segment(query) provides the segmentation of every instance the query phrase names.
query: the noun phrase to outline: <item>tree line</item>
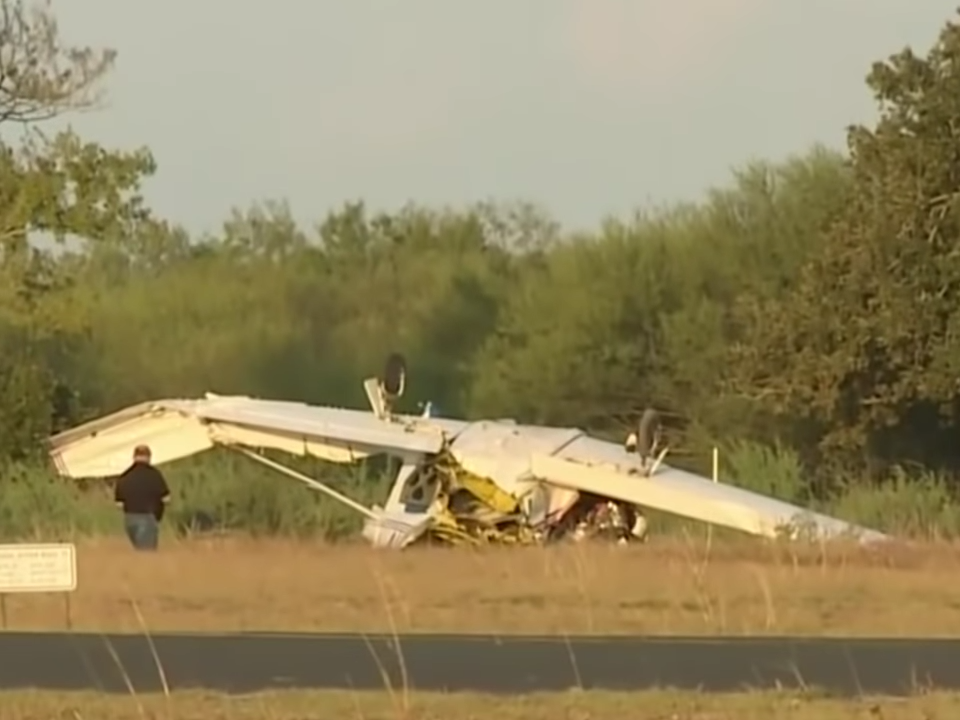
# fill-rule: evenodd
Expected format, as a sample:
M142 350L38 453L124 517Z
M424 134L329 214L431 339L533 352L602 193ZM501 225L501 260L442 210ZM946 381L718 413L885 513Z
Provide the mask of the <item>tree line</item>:
M140 187L159 167L148 147L126 153L66 132L45 135L43 121L97 103L116 59L115 52L67 45L48 9L1 0L0 30L0 458L27 462L42 449L42 439L58 429L140 400L213 391L359 407L364 403L360 382L393 350L405 354L410 372L406 402L431 401L446 414L574 425L619 438L647 406L662 411L677 463L698 467L712 444L745 443L795 452L814 495L832 491L840 478L879 484L906 467L951 473L957 469L960 388L960 24L952 17L924 55L906 49L874 63L865 78L879 111L874 125L849 127L844 151L816 147L786 160L745 165L702 200L605 222L592 233L570 234L541 209L522 203L437 209L415 205L387 214L353 201L326 215L315 229L301 227L282 204L262 204L234 213L210 236L195 237L148 206Z

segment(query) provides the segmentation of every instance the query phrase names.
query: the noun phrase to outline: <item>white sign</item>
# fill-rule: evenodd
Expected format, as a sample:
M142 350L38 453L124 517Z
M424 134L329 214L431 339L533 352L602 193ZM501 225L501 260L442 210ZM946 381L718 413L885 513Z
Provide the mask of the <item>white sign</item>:
M50 544L12 544L0 545L0 594L24 593L73 592L77 586L76 554L75 545L71 543Z

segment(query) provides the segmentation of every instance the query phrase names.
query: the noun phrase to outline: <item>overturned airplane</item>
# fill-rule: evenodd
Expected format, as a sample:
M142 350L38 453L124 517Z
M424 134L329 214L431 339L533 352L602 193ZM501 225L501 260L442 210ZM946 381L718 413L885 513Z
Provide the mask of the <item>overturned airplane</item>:
M467 421L433 416L428 406L421 416L394 414L392 407L406 387L406 365L399 355L389 357L383 377L363 382L372 412L209 393L205 398L159 400L136 405L55 435L49 441L49 453L60 476L77 479L116 476L127 466L133 446L148 444L158 465L220 446L230 448L329 495L365 516L363 536L375 546L403 548L419 541L532 543L591 534L613 534L621 543L646 537L646 508L766 537L825 539L849 537L865 543L886 539L887 535L666 465L656 413L648 411L623 446L591 437L578 429L517 424L509 420ZM322 483L259 454L267 448L337 463L353 463L379 454L398 458L401 466L384 506L367 507Z

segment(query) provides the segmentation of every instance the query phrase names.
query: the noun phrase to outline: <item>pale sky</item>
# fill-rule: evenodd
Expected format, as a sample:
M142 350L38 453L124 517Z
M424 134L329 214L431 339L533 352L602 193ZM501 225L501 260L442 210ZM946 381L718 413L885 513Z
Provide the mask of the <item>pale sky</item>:
M54 0L65 41L114 47L119 53L105 108L70 120L82 135L115 147L151 146L160 167L146 194L160 213L194 231L217 230L231 209L264 200L287 200L298 219L313 223L347 200L363 199L377 209L394 209L406 202L459 205L481 200L526 200L538 203L569 227L595 227L606 214L624 215L641 205L696 198L708 187L729 180L731 168L756 158L779 159L819 142L841 148L847 123L872 119L875 108L862 80L872 62L909 45L924 53L956 6L956 0L426 0L165 0Z

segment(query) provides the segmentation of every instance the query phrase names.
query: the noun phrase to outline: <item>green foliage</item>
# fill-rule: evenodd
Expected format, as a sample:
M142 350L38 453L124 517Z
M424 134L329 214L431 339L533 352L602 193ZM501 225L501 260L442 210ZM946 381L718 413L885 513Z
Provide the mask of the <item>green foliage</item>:
M405 353L411 370L406 410L430 399L446 413L582 426L618 440L648 405L663 410L675 463L709 473L709 448L720 444L727 474L744 486L915 535L957 532L953 508L960 404L960 214L960 27L950 22L925 57L906 50L873 67L866 81L881 109L876 126L850 128L846 155L818 147L779 163L752 163L700 201L608 221L591 233L568 234L538 208L521 204L437 210L411 205L393 213L374 212L361 202L347 204L311 228L299 227L281 202L232 212L219 231L201 239L152 214L139 189L156 169L148 149L120 152L67 133L46 137L37 122L97 102L115 53L70 46L61 39L49 8L0 0L0 410L0 458L10 464L0 487L0 525L5 533L104 532L116 523L103 491L67 486L38 467L43 437L60 428L145 398L219 392L358 406L364 403L360 382L394 349ZM183 526L199 509L214 514L222 526L255 532L340 535L358 522L325 499L237 459L213 458L170 468L177 495L170 521ZM374 501L382 480L340 473L333 480ZM6 129L27 129L15 142Z
M852 127L847 135L852 183L848 202L827 231L825 244L800 269L791 291L780 297L753 296L742 311L750 330L739 350L740 387L761 388L760 403L775 416L805 419L815 430L822 454L856 464L866 456L880 469L906 459L948 467L958 459L954 437L960 404L958 377L960 350L960 255L957 251L960 167L960 26L950 22L925 58L906 50L874 65L866 81L880 105L881 117L874 128Z
M797 455L793 450L779 446L773 446L747 441L735 441L724 456L734 483L739 486L796 504L804 505L811 502L810 489L804 482L804 470Z
M167 531L185 535L195 532L223 532L240 531L255 535L279 535L295 537L315 537L332 541L352 536L360 530L361 519L356 513L322 494L310 490L294 479L287 479L242 457L215 454L174 465L166 472L174 497L164 523ZM33 464L11 464L0 473L0 541L25 538L70 539L85 535L114 535L122 532L120 520L113 506L111 486L104 483L81 485L67 483ZM369 506L383 499L389 485L389 478L382 473L374 475L363 471L318 472L313 468L312 475Z

